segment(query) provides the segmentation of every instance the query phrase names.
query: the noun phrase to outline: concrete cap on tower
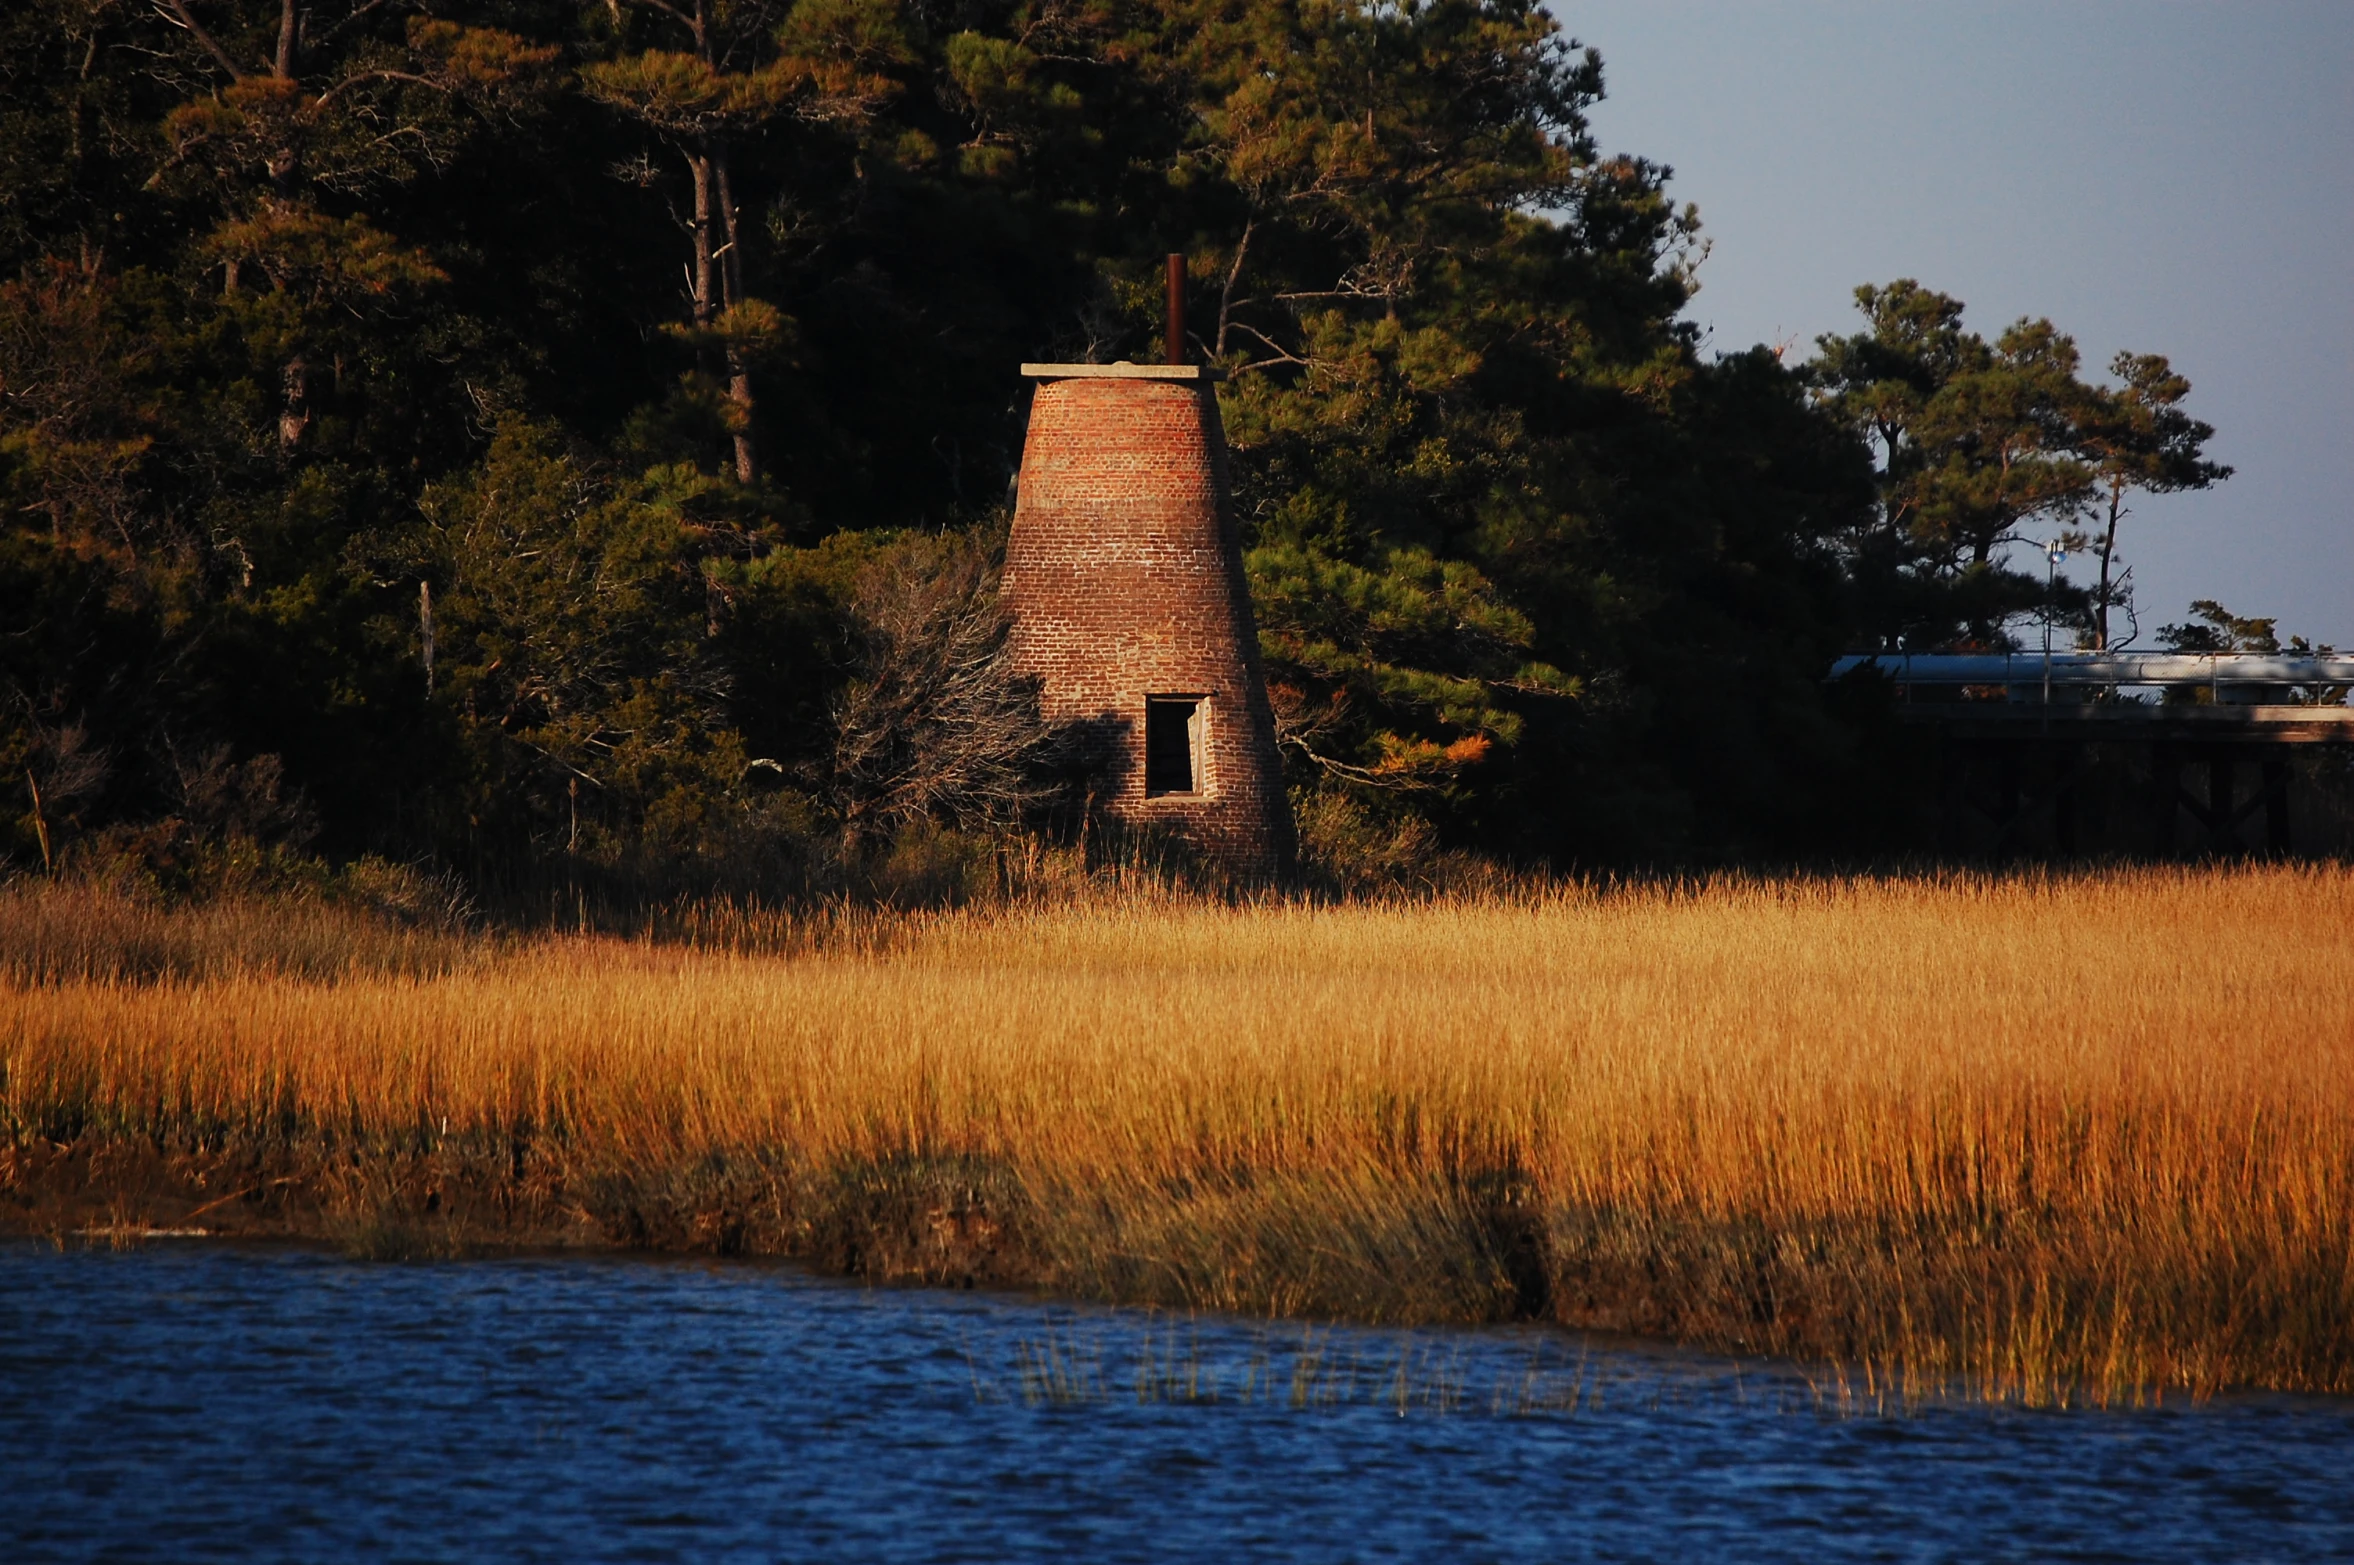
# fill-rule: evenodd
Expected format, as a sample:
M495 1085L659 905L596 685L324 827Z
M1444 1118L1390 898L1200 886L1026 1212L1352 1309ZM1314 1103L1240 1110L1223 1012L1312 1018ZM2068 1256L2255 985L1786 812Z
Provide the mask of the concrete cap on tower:
M1043 380L1076 379L1126 379L1211 382L1223 379L1222 371L1210 366L1192 365L1138 364L1123 361L1110 364L1073 364L1023 363L1020 373L1027 378Z

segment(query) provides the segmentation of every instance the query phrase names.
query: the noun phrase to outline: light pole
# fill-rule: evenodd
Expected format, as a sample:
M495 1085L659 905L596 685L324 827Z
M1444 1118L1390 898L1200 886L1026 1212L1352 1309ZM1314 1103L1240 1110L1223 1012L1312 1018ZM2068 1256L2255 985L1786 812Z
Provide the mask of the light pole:
M2042 700L2046 707L2050 705L2051 683L2051 643L2053 598L2056 587L2056 566L2068 556L2061 539L2046 540L2045 549L2047 560L2047 590L2043 605Z

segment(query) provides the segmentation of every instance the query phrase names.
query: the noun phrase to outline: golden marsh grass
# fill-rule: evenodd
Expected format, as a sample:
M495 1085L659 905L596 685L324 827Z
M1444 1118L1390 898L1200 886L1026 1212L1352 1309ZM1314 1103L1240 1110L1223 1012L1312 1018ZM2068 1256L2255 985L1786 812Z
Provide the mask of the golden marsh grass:
M2354 875L2337 868L2248 867L2032 877L1742 882L1432 904L1218 907L1157 902L909 917L781 957L577 936L516 943L464 963L350 962L334 977L216 961L191 978L35 978L20 960L0 992L7 1204L20 1230L105 1208L125 1221L222 1224L234 1230L582 1240L776 1251L877 1278L994 1282L1168 1305L1390 1321L1539 1318L1832 1361L1914 1385L2039 1400L2248 1385L2354 1392Z

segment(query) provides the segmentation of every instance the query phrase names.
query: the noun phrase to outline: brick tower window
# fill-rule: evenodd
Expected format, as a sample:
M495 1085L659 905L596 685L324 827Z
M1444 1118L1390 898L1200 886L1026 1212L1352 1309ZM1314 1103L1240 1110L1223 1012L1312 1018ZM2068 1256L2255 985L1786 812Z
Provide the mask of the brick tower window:
M1147 795L1194 794L1201 792L1202 732L1206 702L1199 696L1148 696L1146 700L1145 743L1145 782Z

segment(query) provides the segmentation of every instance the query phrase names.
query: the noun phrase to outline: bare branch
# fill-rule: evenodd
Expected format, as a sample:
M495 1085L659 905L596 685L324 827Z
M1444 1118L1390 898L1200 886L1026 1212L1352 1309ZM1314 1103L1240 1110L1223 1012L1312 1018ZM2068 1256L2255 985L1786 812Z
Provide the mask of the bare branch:
M1374 787L1400 792L1431 792L1437 785L1405 773L1380 771L1346 762L1316 751L1296 734L1278 734L1279 742L1288 745L1329 774Z
M1225 353L1230 319L1234 304L1233 295L1243 268L1249 245L1255 229L1255 220L1248 220L1238 241L1234 257L1221 292L1217 330L1212 356L1219 357Z
M1262 332L1246 323L1234 322L1233 329L1253 336L1273 351L1273 357L1250 362L1240 367L1236 374L1280 364L1294 364L1310 368L1312 361L1294 354Z
M320 36L318 42L322 47L329 44L387 3L387 0L365 0L360 5Z
M439 89L443 85L427 77L413 73L393 70L377 70L357 73L340 81L314 99L310 106L313 112L323 109L349 88L374 82L397 81Z
M854 841L890 826L931 819L960 827L1012 823L1046 800L1053 786L1043 773L1060 740L1040 719L1036 682L1016 673L1006 642L1010 621L981 548L969 540L950 539L911 548L861 582L858 607L868 640L864 671L835 704L836 737L830 790Z
M602 790L605 785L590 773L580 768L556 753L530 740L519 733L510 732L508 736L521 746L538 754L563 771L582 781L587 781L591 786Z
M663 0L622 0L626 4L634 5L666 15L688 28L699 50L707 49L706 26L701 18Z
M165 21L190 33L234 80L243 81L247 75L223 47L195 19L182 0L156 0L156 9Z

